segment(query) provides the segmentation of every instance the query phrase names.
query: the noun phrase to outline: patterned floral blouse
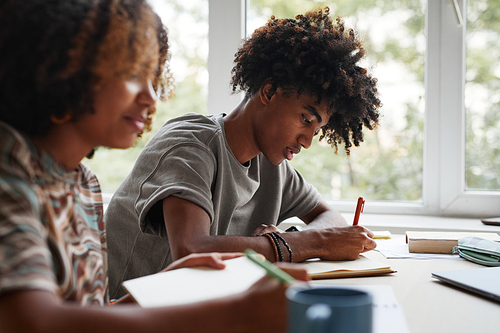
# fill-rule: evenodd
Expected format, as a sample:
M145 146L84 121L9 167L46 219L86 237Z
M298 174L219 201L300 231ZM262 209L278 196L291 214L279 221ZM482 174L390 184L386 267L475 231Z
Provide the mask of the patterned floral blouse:
M82 305L103 304L107 301L106 233L103 218L102 198L99 184L94 174L84 166L80 164L76 170L70 172L66 171L47 154L35 147L31 140L3 122L0 122L0 296L8 291L24 289L39 289L48 290L55 293L65 300L77 302Z

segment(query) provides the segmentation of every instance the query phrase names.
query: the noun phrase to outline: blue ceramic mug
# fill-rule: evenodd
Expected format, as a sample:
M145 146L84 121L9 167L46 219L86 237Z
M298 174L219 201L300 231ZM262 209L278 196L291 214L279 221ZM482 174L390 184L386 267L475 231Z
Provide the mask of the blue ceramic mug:
M372 333L372 324L373 296L368 292L346 287L332 286L318 286L302 284L297 284L288 288L286 292L288 307L288 333Z

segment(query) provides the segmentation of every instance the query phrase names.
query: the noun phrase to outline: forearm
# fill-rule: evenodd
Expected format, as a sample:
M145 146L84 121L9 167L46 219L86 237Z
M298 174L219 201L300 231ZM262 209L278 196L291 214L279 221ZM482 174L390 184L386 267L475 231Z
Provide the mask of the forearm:
M206 212L200 207L188 201L174 197L169 197L163 201L165 225L169 238L172 257L175 260L193 253L222 252L241 252L248 248L252 249L262 254L270 261L276 261L276 255L273 243L268 237L260 236L252 237L221 235L210 235L210 220ZM376 248L368 230L360 226L349 226L338 212L328 207L326 203L322 202L310 212L300 218L307 224L310 229L302 232L281 233L293 253L293 262L299 262L316 257L328 260L339 260L356 259L359 253ZM284 261L289 261L289 253L285 246L280 242Z
M320 258L324 256L324 251L326 247L324 245L326 241L322 230L311 228L300 232L288 232L280 234L280 235L287 243L293 255L293 262L302 262L308 259L315 258ZM289 262L289 252L282 242L280 242L281 249L285 262Z
M270 262L276 262L276 253L270 239L265 236L250 237L222 235L221 236L199 235L196 237L192 237L184 245L180 246L180 242L177 243L177 247L171 249L174 260L185 256L192 253L223 252L243 252L245 249L250 248L264 255ZM293 262L300 262L312 258L324 256L325 245L328 241L325 236L323 230L312 229L306 231L300 232L280 233L281 237L287 242L293 254ZM290 255L287 249L281 240L279 242L281 251L285 262L289 262Z
M121 305L111 309L104 309L108 311L117 313L121 319L124 315L129 318L127 323L123 323L121 329L116 332L136 332L130 330L128 324L132 324L140 323L137 332L190 332L225 333L259 331L250 329L250 322L246 317L246 311L252 311L248 309L240 295L187 305L150 309L142 309L135 306L127 306L123 310ZM103 318L103 322L107 321L107 318Z
M92 332L96 333L123 332L135 333L160 332L255 332L260 331L251 325L253 325L247 314L253 311L244 300L241 295L189 305L170 307L146 309L141 308L136 305L119 305L100 307L84 307L56 300L54 296L42 291L34 292L38 294L44 293L39 297L18 298L7 307L0 306L0 326L2 333L24 332L41 333L64 333L68 332L79 333ZM7 302L4 298L1 303Z
M247 249L250 248L264 255L269 261L275 261L275 256L273 248L267 237L252 237L238 236L222 235L218 236L212 235L193 235L188 239L178 239L173 247L171 243L172 258L175 260L186 256L192 253L228 252L242 252Z
M372 236L371 232L362 226L351 226L346 225L338 227L321 229L311 229L298 232L287 232L279 234L287 243L293 255L293 262L301 262L311 258L320 258L326 260L353 260L357 258L359 254L373 249L376 245L371 238ZM255 251L264 255L270 262L276 262L276 253L273 244L269 238L264 236L247 237L222 235L223 236L197 235L194 238L193 234L182 247L171 247L174 259L176 255L180 257L196 252L200 253L209 252L241 252L248 248L254 249ZM278 240L285 263L289 261L290 255L287 248L281 240Z

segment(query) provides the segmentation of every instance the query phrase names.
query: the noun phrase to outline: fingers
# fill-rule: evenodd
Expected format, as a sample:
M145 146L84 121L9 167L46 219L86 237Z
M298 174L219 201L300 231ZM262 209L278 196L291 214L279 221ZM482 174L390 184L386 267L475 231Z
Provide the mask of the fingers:
M245 331L266 333L279 332L286 332L287 314L287 310L285 293L287 285L279 283L277 280L268 276L265 276L259 280L243 294L244 303L247 308L246 313L251 314L248 318L248 329Z
M373 238L374 234L372 231L364 227L363 227L367 235L371 238Z
M268 225L262 224L250 235L253 236L261 236L267 233L276 232L283 232L274 225Z
M262 277L251 286L250 291L251 293L252 289L260 293L267 294L283 294L286 289L287 289L288 285L280 283L278 280L267 275L263 277Z
M369 238L364 246L364 250L361 252L366 252L375 249L377 245L375 241L374 240L370 238L370 240Z
M302 281L309 281L310 279L307 274L307 271L298 264L288 263L277 263L276 265L281 269L289 274L296 279Z
M324 229L325 239L329 240L324 248L328 251L325 255L321 255L320 258L326 260L354 260L358 258L360 253L368 252L376 248L376 242L372 239L373 235L372 231L362 226L356 225L354 226L346 226Z
M347 228L352 232L356 233L357 234L361 233L362 234L366 234L368 237L373 238L374 234L371 230L363 226L359 225L355 225L351 226L344 227L342 228Z
M260 236L264 233L261 232L268 226L266 225L262 224L254 230L251 235L251 236L256 237L256 236Z
M362 252L366 252L375 249L377 245L375 241L373 239L374 233L370 230L368 228L362 227L363 229L363 231L369 238L366 239L364 246L364 248Z
M243 256L245 254L241 252L232 252L230 253L215 253L213 254L219 255L220 259L223 260L233 259L239 257Z
M226 260L242 256L244 253L195 253L182 258L172 263L168 266L162 271L167 271L181 268L192 267L210 267L218 269L224 269L226 266L223 260Z
M361 226L352 226L352 227L355 231L358 234L365 235L368 237L363 237L362 240L364 248L361 252L366 252L372 250L376 248L376 243L373 239L374 234L372 231L365 227Z

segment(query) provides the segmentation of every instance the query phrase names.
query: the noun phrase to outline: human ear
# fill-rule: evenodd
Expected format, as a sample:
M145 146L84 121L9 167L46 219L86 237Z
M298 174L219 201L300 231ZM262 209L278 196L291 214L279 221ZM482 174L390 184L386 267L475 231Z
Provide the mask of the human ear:
M261 87L259 91L260 99L262 103L262 104L267 105L271 100L274 94L272 91L272 84L268 82L265 82Z

